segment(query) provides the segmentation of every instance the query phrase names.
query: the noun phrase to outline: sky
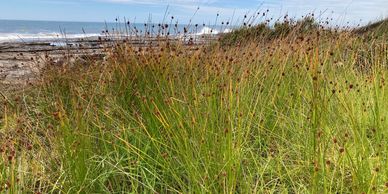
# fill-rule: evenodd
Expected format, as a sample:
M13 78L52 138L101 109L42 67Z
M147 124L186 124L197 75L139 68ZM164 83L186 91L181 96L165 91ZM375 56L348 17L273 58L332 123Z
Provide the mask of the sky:
M253 13L269 9L270 11L267 17L271 17L278 18L286 14L298 18L310 12L313 12L322 18L331 17L338 24L345 24L349 22L352 24L362 24L384 18L388 15L388 0L142 0L34 0L0 0L0 19L37 20L64 21L81 21L112 22L117 18L123 19L124 17L133 22L145 22L149 19L156 23L162 21L166 14L168 19L172 16L179 19L181 23L188 23L191 19L193 23L214 23L216 19L219 21L233 20L234 22L241 21L244 15Z

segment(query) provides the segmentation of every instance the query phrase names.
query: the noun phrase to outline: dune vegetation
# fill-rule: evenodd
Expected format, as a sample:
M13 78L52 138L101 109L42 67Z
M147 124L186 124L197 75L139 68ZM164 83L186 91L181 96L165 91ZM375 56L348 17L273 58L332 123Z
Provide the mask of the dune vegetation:
M387 40L383 34L376 35L365 30L361 33L349 28L334 28L324 27L310 18L299 21L285 20L270 28L267 24L245 25L230 33L222 35L219 40L205 45L187 45L182 43L160 41L159 46L138 48L130 44L120 43L109 50L105 60L94 60L62 67L48 66L43 74L42 81L26 90L2 95L0 110L0 192L13 193L383 193L388 192L388 99L386 82L388 57Z

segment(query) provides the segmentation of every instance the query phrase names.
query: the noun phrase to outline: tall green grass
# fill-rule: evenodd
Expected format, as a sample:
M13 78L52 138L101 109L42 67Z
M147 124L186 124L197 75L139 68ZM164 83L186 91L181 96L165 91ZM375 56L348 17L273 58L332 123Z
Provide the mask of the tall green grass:
M112 48L106 61L89 61L87 65L76 65L71 68L51 68L46 71L44 81L38 86L27 91L15 94L2 104L0 127L0 156L0 191L11 193L285 193L387 193L388 171L387 152L388 124L386 118L388 107L385 82L387 59L386 40L370 41L346 31L323 30L317 27L302 33L299 27L295 27L282 36L265 41L247 41L243 43L229 39L227 46L223 42L205 46L187 46L177 43L165 44L161 41L160 46L140 49L124 43ZM260 34L253 38L259 40Z

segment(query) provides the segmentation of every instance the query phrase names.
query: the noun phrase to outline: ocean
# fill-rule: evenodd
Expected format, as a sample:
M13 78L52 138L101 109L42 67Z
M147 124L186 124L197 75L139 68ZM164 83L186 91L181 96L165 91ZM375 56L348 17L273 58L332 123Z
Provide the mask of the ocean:
M163 29L162 25L154 24L139 24L123 23L115 22L117 23L94 22L71 22L49 21L35 21L13 20L0 20L0 42L29 42L53 40L65 39L82 38L102 36L115 34L126 35L144 35L148 32L153 35L160 33L175 35L183 34L186 28L187 33L196 35L209 34L217 34L220 32L228 32L231 30L225 26L206 26L200 25L196 26L178 25L170 24L167 28Z

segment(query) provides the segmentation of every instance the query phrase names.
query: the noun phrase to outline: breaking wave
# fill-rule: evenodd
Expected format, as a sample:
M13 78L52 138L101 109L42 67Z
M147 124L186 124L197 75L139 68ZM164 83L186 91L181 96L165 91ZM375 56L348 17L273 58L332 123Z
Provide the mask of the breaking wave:
M29 42L50 41L54 40L73 39L84 38L93 37L97 37L102 35L100 34L69 34L65 35L57 33L39 33L35 34L19 33L0 33L0 42Z

